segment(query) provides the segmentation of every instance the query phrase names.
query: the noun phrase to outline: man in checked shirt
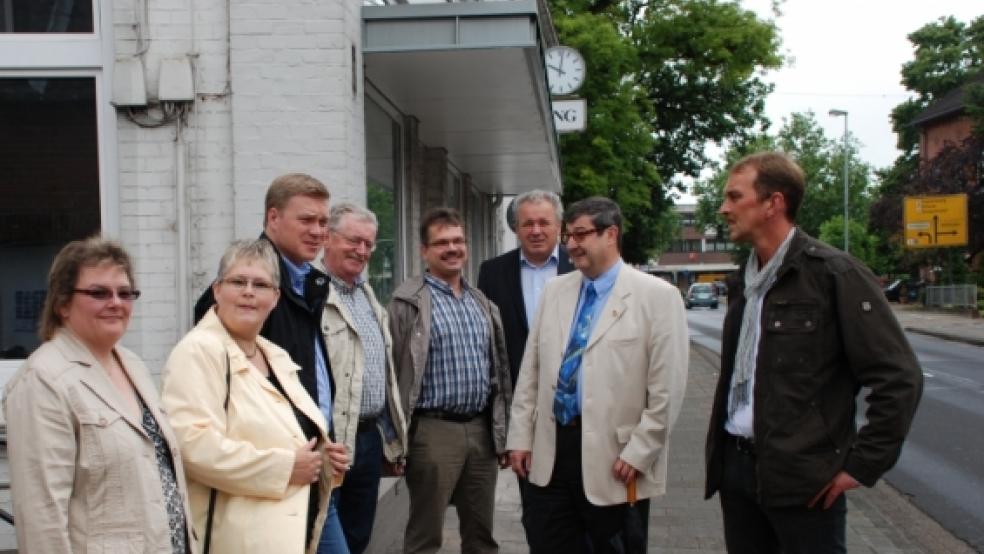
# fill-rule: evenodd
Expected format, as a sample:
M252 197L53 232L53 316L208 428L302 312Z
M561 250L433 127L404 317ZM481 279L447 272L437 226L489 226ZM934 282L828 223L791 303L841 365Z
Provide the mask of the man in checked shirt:
M506 467L505 443L511 387L504 335L498 308L462 277L468 254L464 224L457 210L436 207L424 216L420 228L421 253L428 270L424 275L407 280L396 290L388 308L401 404L410 422L409 445L405 475L410 498L410 511L403 548L406 553L436 552L441 548L444 515L450 502L455 504L460 522L461 552L494 553L499 549L492 535L494 496L498 467Z

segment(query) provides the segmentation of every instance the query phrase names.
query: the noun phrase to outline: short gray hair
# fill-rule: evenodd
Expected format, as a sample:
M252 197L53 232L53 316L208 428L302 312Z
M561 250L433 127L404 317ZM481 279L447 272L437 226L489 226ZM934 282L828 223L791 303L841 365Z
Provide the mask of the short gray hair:
M221 281L232 266L241 261L259 261L264 263L268 266L274 286L279 288L280 278L279 262L272 244L266 239L235 240L225 251L220 262L216 281Z
M338 231L342 220L345 215L351 215L354 219L363 221L371 224L378 229L378 220L375 214L371 211L365 208L352 203L345 202L336 204L330 209L328 226L330 231Z
M548 191L538 189L525 192L517 196L514 201L517 214L520 206L525 203L542 202L547 202L553 206L558 224L563 223L563 207L560 197L555 193Z

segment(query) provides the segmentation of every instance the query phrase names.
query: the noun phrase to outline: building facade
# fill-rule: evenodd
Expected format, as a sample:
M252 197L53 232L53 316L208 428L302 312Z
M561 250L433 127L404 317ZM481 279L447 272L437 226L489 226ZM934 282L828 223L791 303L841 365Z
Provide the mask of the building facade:
M66 242L98 232L119 239L134 257L141 296L125 340L156 372L177 340L191 327L191 304L213 279L221 253L233 239L257 236L262 229L264 193L272 178L287 172L307 172L326 183L334 201L351 201L372 208L380 218L379 245L368 275L384 299L403 278L422 271L416 229L421 214L435 205L459 207L467 221L474 274L480 261L498 251L503 228L496 211L504 196L535 188L561 190L559 159L542 59L543 49L557 43L543 3L532 0L436 3L407 1L305 0L76 0L4 0L0 2L0 160L0 253L5 261L0 276L0 371L8 375L37 344L36 327L51 258Z
M691 283L721 281L730 273L737 271L738 267L733 261L734 244L723 236L718 236L716 229L703 229L697 224L696 217L698 198L691 194L678 192L674 195L674 209L679 219L680 233L672 242L668 249L659 256L655 264L651 264L645 269L650 273L661 276L685 292Z

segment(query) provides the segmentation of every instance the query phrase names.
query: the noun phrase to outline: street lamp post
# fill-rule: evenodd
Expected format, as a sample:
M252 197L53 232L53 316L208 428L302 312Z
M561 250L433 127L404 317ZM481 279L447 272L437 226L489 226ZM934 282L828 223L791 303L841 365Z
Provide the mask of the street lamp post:
M844 212L844 249L845 253L849 252L849 217L848 213L849 201L849 163L848 140L848 113L846 110L832 109L828 112L830 116L844 118L843 148L844 162L843 194Z

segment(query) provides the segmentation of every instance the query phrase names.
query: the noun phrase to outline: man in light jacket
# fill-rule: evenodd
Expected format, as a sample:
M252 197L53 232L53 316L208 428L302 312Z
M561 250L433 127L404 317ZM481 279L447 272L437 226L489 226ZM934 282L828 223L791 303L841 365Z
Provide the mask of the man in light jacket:
M375 213L348 202L332 206L323 262L330 281L329 294L322 317L322 332L325 337L330 365L333 369L336 387L333 409L335 440L345 444L352 464L342 484L334 493L339 519L351 554L361 554L369 544L375 516L379 484L385 460L392 474L401 473L406 444L406 426L399 400L387 314L376 298L363 273L375 248L378 225Z
M562 239L578 271L548 281L529 335L513 398L507 446L514 473L529 480L525 521L532 554L611 552L611 542L619 540L627 514L628 486L635 482L644 533L648 511L648 498L665 493L670 433L682 405L688 364L688 331L682 299L676 287L624 264L620 255L622 220L619 206L608 198L592 197L571 205L565 214Z
M407 280L397 289L388 308L402 407L411 422L406 477L410 498L410 514L405 535L404 552L435 552L441 548L445 513L450 499L458 510L463 552L498 553L498 546L492 535L495 486L499 464L504 464L507 417L511 388L503 330L498 309L476 288L471 287L462 275L467 259L467 245L462 218L455 209L437 208L424 215L420 228L421 252L429 271L425 275Z

